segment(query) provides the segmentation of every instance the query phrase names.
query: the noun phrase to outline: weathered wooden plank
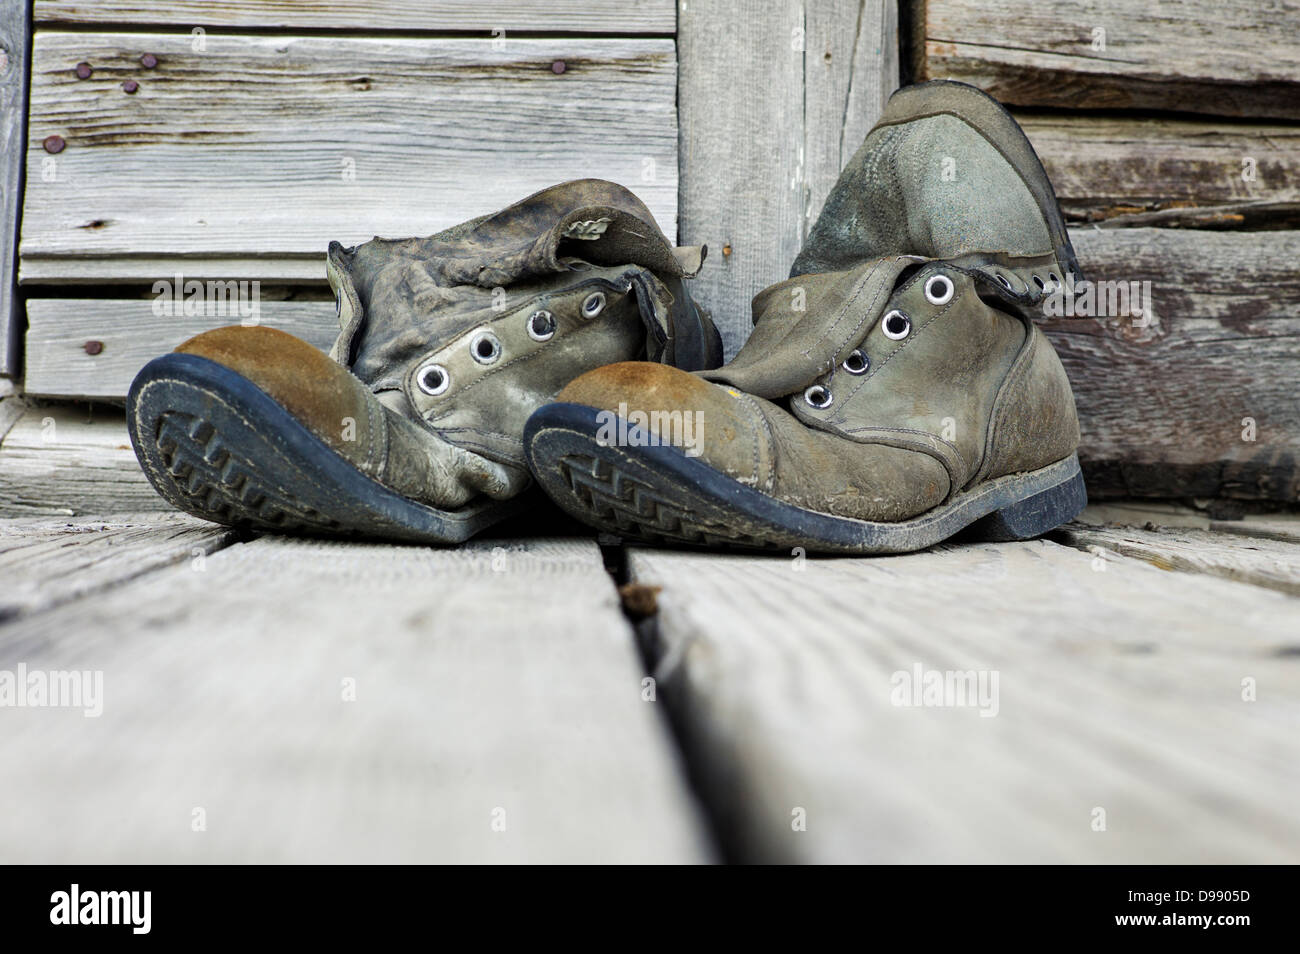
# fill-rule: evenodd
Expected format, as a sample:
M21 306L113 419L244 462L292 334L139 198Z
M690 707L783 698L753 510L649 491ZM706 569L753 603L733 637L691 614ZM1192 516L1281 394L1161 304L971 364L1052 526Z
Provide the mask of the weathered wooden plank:
M1096 0L1084 6L1064 0L1028 5L1010 0L991 0L976 5L963 0L911 0L918 33L916 74L919 79L952 78L983 87L1003 102L1073 108L1173 110L1231 116L1300 118L1300 48L1294 41L1300 26L1300 6L1288 0L1261 5L1253 0L1164 0L1156 5L1117 0Z
M61 299L30 299L28 303L27 360L24 387L27 394L51 397L80 396L102 398L123 398L138 370L152 358L169 351L192 336L208 329L249 321L285 331L328 351L339 331L332 301L263 301L258 304L258 316L245 319L236 313L219 316L168 317L155 315L152 300Z
M16 248L17 244L26 119L29 20L30 12L26 0L0 0L0 376L15 374L20 366L20 345L21 322L16 315Z
M0 628L0 668L102 672L102 716L34 708L6 711L0 750L8 781L0 789L0 856L6 862L694 862L712 857L656 705L643 700L641 663L597 547L588 541L479 541L454 550L265 538L150 574L113 591L20 619Z
M1300 127L1271 124L1229 124L1159 118L1140 118L1073 114L1023 113L1017 117L1046 167L1068 221L1104 221L1106 226L1150 224L1234 227L1300 219Z
M677 154L675 53L671 39L515 39L497 50L491 40L210 35L198 51L186 35L41 31L35 38L20 281L115 281L132 279L122 262L143 259L158 268L147 280L170 279L180 269L193 276L324 282L323 254L331 238L350 245L374 236L424 235L502 207L559 180L595 176L622 182L642 196L668 235L676 231ZM52 135L67 144L53 156L43 144ZM152 70L139 62L146 52L158 58ZM84 61L93 72L80 80L75 67Z
M216 6L207 0L175 0L166 4L137 0L34 0L37 24L164 25L168 26L245 28L430 31L532 31L584 33L671 34L675 31L675 0L549 0L545 5L518 0L274 0L228 0Z
M761 289L786 277L795 255L844 163L857 148L898 82L895 5L879 0L846 5L828 0L735 3L718 0L683 0L679 10L679 117L681 133L680 237L684 243L709 245L711 261L691 288L712 312L730 357L741 346L751 328L749 301Z
M684 745L730 850L740 860L791 862L1294 862L1300 858L1300 823L1293 809L1300 786L1300 742L1292 728L1300 683L1295 626L1300 599L1192 574L1172 574L1115 554L1098 557L1042 540L1020 544L955 546L892 559L760 558L633 550L628 565L633 580L662 587L652 655L661 695L675 710ZM919 665L922 686L930 673L983 675L985 696L914 698L910 689Z
M1060 355L1073 386L1083 434L1080 450L1091 494L1096 497L1228 497L1293 501L1300 499L1300 400L1300 277L1293 264L1300 258L1300 231L1229 233L1161 229L1075 230L1071 232L1081 265L1090 280L1151 282L1151 313L1145 318L1051 318L1042 324Z
M105 590L165 566L186 561L201 561L234 539L229 529L179 513L117 514L98 518L33 518L0 520L0 578L5 582L0 595L0 621L8 621L17 616L48 608Z
M0 443L0 516L89 515L116 512L172 511L172 507L156 493L146 479L131 448L123 412L103 407L29 407Z
M1271 540L1216 530L1153 528L1125 528L1095 527L1075 522L1054 533L1053 538L1076 548L1093 552L1104 550L1145 561L1161 569L1207 574L1300 596L1300 544Z
M1300 514L1251 515L1247 514L1238 520L1212 520L1210 524L1211 529L1271 540L1293 543L1300 543Z

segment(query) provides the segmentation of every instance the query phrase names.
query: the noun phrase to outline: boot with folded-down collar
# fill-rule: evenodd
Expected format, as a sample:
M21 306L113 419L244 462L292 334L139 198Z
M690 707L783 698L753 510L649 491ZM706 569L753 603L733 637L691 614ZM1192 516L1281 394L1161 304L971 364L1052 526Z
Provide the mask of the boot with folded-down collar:
M426 238L375 240L350 249L331 242L326 265L342 329L329 355L282 331L264 327L227 327L200 334L141 369L127 396L131 442L148 478L169 503L207 520L251 528L441 543L458 542L527 506L520 495L530 483L520 442L527 416L585 370L638 357L693 370L717 367L722 344L707 314L693 303L682 283L703 264L703 248L673 248L636 196L615 183L583 179L546 189L501 211Z
M1048 179L1013 119L987 96L961 84L935 83L900 91L842 175L788 278L754 298L754 333L730 364L697 375L644 363L623 363L584 374L533 415L524 434L529 463L544 490L567 511L608 532L659 542L862 553L902 552L930 546L968 527L984 539L1024 539L1044 532L1075 516L1087 502L1076 453L1079 431L1070 385L1052 346L1032 321L1033 311L1077 268ZM944 158L956 160L956 178L945 177Z

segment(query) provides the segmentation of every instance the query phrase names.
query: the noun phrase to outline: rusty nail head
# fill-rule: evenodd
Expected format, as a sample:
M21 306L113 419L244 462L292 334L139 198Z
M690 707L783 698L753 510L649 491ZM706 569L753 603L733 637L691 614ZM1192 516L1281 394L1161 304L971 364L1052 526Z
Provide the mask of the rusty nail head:
M99 355L103 350L103 342L98 340L90 340L85 342L83 347L85 352L89 355Z
M78 78L84 80L90 78L93 72L91 65L87 62L83 61L76 64L75 71Z
M157 66L158 61L156 56L151 53L145 53L140 57L140 62L143 67L147 69L152 69Z
M128 80L122 83L122 89L129 94L134 94L138 89L138 83L133 80Z
M562 74L566 71L567 66L564 60L555 60L551 65L552 72L557 75Z
M43 146L46 151L51 154L58 154L65 148L66 144L65 140L60 136L56 135L52 135L43 140Z

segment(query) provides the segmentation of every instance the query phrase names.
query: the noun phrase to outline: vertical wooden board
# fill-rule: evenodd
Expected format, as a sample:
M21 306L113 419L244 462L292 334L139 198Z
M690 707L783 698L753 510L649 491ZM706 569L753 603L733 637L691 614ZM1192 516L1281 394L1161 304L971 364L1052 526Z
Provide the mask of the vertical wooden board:
M131 448L124 412L101 407L37 406L27 408L0 443L0 516L12 517L99 514L117 512L170 511L174 509L150 486Z
M115 586L156 569L178 562L202 560L234 539L232 530L179 513L115 514L98 518L33 518L0 520L0 621L44 609Z
M631 634L595 544L586 541L486 540L451 550L266 538L211 553L204 562L159 571L97 598L75 602L0 627L0 669L102 672L102 715L90 719L74 709L7 710L0 745L7 781L0 789L0 856L6 862L696 862L711 857L656 705L642 700L642 672Z
M206 308L211 314L172 316L155 314L153 301L142 299L119 300L53 298L28 300L27 360L24 378L25 394L43 397L79 396L106 399L124 399L135 375L150 359L173 350L191 336L214 328L246 322L281 329L327 352L337 336L338 324L333 303L322 301L257 301L256 314L249 303L247 318L231 307L222 314L213 305Z
M712 312L731 357L747 337L751 327L750 300L760 289L783 279L845 160L854 152L897 83L896 27L893 4L877 0L853 4L788 0L775 3L680 0L678 24L680 161L679 216L681 242L710 246L710 261L691 289Z
M918 79L953 78L980 86L1005 103L1072 108L1171 110L1232 116L1300 118L1300 48L1294 38L1300 23L1300 5L1288 0L1260 4L1255 0L1163 0L1155 4L1116 0L1092 0L1084 5L1070 0L1048 0L1030 5L1012 0L912 0L920 33Z
M16 305L16 258L26 120L29 11L26 0L0 0L0 375L15 375L20 365L21 318Z
M675 47L670 39L525 38L345 37L211 34L199 46L186 34L40 31L35 39L20 277L22 282L112 282L200 277L324 282L323 254L330 239L349 245L381 236L427 235L498 209L559 181L589 177L617 180L637 192L669 236L676 230L677 166ZM45 142L59 136L58 154L49 154ZM144 277L132 271L140 260L150 263ZM140 63L146 53L158 59L151 69ZM77 64L90 66L89 78L78 77Z
M188 32L194 27L233 27L271 29L399 30L420 32L463 31L524 31L672 35L675 27L674 0L549 0L544 4L522 0L225 0L217 5L208 0L171 0L164 4L146 0L35 0L35 13L38 24L170 25Z
M1114 554L1102 558L1044 541L1014 544L950 546L900 557L869 559L725 556L634 549L628 567L634 581L661 587L653 659L662 697L676 710L683 745L701 780L701 793L737 859L776 862L1295 862L1300 859L1300 743L1292 727L1300 711L1296 629L1300 600L1258 588L1186 574L1171 574ZM972 696L923 694L929 680L972 673Z

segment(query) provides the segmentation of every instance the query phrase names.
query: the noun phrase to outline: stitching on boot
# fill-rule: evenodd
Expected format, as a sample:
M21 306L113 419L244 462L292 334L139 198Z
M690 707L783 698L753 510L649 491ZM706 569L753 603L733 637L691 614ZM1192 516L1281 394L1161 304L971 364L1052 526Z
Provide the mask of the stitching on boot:
M810 358L818 343L831 337L833 329L837 327L852 306L856 304L867 286L876 273L887 260L882 260L875 263L859 282L853 294L840 309L839 313L830 324L801 354L806 358ZM861 317L833 350L831 360L833 364L834 357L864 324L867 314L873 314L880 297L886 290L881 286L873 297L870 305L861 312ZM888 293L894 292L891 286Z
M748 406L758 419L763 431L767 437L769 449L775 450L771 430L766 418L751 396L742 392L738 392L743 402ZM753 456L754 484L757 488L760 477L760 461L759 436L756 430L754 438ZM774 483L775 467L769 467L769 471L763 487L764 491L770 491Z
M994 459L994 444L1004 425L1009 411L1010 401L1003 400L1013 391L1011 385L1023 379L1028 373L1033 353L1039 346L1035 333L1036 329L1031 323L1022 319L1026 329L1026 336L1020 352L1016 357L999 387L994 403L985 439L983 456L979 470L968 484L972 484L985 479Z
M944 502L952 499L962 488L958 471L954 469L953 464L939 453L930 441L946 446L951 450L957 466L962 474L968 472L968 465L960 449L950 442L929 432L920 429L871 426L864 426L850 429L845 429L846 433L880 433L915 434L925 438L925 441L906 441L900 439L898 445L879 442L884 446L897 446L901 449L914 449L938 461L944 468L947 473L950 484L949 492L945 495Z

